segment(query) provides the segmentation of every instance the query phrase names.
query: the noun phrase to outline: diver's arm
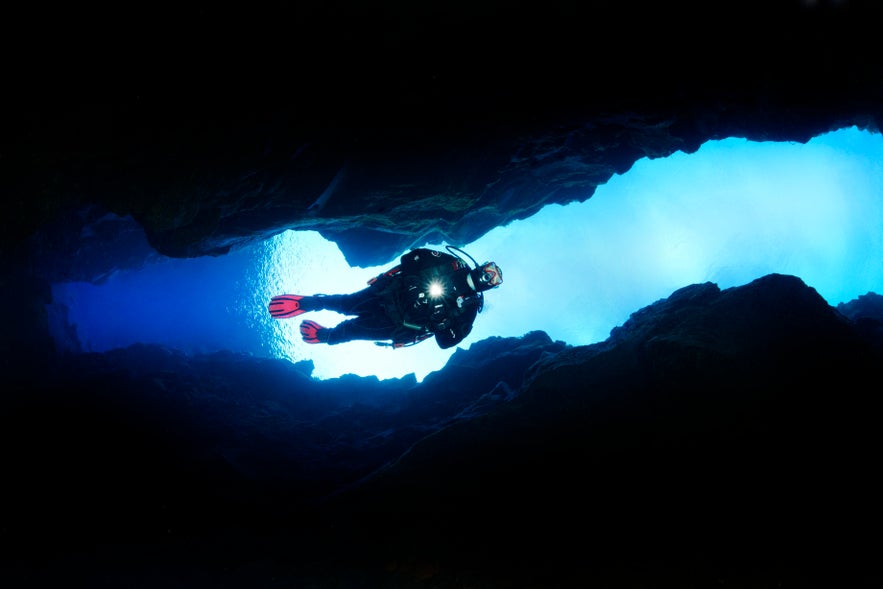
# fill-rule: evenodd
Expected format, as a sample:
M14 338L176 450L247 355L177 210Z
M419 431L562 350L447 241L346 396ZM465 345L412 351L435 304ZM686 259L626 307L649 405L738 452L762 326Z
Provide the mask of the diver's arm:
M442 329L435 332L435 338L438 346L442 349L447 349L456 345L462 341L469 333L471 331L472 325L468 324L457 329L453 327Z
M452 318L447 318L442 322L433 326L432 331L435 333L437 345L442 349L446 349L455 346L468 336L471 332L474 321L477 315L477 309L473 307L464 312L463 314Z

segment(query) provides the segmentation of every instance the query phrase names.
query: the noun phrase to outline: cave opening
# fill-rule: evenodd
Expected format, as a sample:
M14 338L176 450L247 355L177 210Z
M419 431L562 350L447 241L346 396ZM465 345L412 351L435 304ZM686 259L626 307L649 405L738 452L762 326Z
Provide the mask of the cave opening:
M879 134L851 128L822 135L804 144L745 141L737 138L708 142L693 154L678 153L664 159L638 161L627 173L612 178L585 202L548 206L531 218L497 228L471 244L458 244L479 262L494 260L504 269L506 284L490 293L470 335L459 347L441 351L432 341L397 350L367 342L353 342L337 346L309 345L300 340L298 319L280 321L270 318L265 307L272 295L351 292L363 287L368 279L395 264L351 269L336 245L314 232L287 232L264 243L217 258L162 259L139 270L118 272L101 283L54 283L49 325L57 345L66 350L100 352L137 343L157 343L192 353L225 350L313 363L313 378L326 379L352 374L389 379L414 375L418 381L443 367L455 350L490 337L517 337L538 329L573 346L601 342L633 312L689 284L710 281L723 288L741 285L768 273L797 275L834 306L883 288L883 140ZM345 318L328 311L310 314L310 318L330 327ZM426 243L440 250L446 244Z

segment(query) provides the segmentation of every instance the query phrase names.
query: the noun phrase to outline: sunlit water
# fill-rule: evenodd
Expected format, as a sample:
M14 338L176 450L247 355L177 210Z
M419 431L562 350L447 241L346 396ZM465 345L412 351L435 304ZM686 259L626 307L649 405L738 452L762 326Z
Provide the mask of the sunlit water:
M487 294L485 308L463 348L490 336L516 337L533 330L545 330L551 337L577 346L602 341L633 312L689 284L711 281L726 289L773 272L798 275L833 305L883 289L883 144L882 136L850 129L820 137L806 144L756 143L735 139L707 143L692 156L680 153L663 160L639 160L627 174L613 178L584 203L548 207L530 219L496 229L464 249L478 261L495 260L503 269L505 284ZM300 341L299 322L306 317L330 327L345 318L327 310L281 321L270 318L266 306L272 295L352 292L365 287L367 280L398 262L370 268L350 268L335 245L313 232L288 232L255 247L222 257L164 261L139 271L118 273L102 285L74 283L54 285L55 311L64 306L84 350L104 351L138 342L165 344L190 353L229 350L314 363L313 377L327 379L349 373L386 379L414 374L418 381L444 365L454 350L440 350L431 339L411 348L393 349L368 342L353 342L336 346L312 345Z

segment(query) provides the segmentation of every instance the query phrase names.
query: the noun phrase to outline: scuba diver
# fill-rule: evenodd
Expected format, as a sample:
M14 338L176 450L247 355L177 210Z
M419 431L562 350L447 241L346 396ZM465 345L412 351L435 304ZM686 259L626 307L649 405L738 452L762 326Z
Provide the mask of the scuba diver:
M414 345L434 336L439 347L447 349L461 342L471 331L474 320L483 307L483 293L502 284L502 271L493 261L478 265L472 257L454 246L446 246L449 252L456 250L467 255L476 267L472 269L459 255L422 248L415 249L402 256L398 265L368 281L368 287L354 293L329 295L319 294L308 296L287 294L274 296L269 304L269 312L274 318L283 319L295 317L309 311L329 310L356 317L345 320L331 329L310 320L301 321L300 331L305 342L334 345L355 340L374 340L377 345L397 348Z

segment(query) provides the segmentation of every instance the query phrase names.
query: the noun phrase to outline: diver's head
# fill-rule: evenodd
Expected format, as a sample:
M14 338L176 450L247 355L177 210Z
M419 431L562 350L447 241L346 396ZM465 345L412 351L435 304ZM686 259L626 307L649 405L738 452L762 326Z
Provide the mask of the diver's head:
M492 289L498 286L503 282L501 269L493 262L485 262L484 264L470 271L473 285L476 291L480 292Z

